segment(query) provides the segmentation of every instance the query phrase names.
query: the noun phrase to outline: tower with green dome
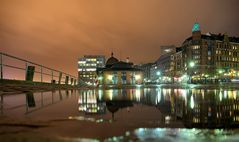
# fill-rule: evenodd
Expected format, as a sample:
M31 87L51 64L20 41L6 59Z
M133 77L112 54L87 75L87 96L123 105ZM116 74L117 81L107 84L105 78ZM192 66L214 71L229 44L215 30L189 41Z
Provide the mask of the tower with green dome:
M200 40L201 38L201 33L200 26L198 22L195 22L192 28L192 36L193 40Z
M192 32L195 32L200 31L200 26L198 22L195 22L192 29Z

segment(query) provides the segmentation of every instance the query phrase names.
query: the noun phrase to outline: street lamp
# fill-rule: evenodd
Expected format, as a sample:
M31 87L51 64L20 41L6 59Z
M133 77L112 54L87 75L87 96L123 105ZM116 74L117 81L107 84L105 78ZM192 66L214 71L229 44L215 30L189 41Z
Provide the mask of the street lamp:
M159 71L157 71L157 75L160 76L161 74L161 72Z
M189 64L189 65L192 69L195 65L195 64L192 60Z
M191 61L189 64L189 67L192 68L195 66L195 62ZM191 73L189 77L190 83L192 83L192 75Z

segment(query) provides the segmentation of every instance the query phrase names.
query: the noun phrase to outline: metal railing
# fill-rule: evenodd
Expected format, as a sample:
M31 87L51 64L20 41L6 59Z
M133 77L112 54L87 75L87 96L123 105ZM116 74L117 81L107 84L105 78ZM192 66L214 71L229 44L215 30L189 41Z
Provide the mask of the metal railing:
M33 82L51 83L60 84L77 85L77 77L74 76L64 72L47 67L30 61L17 57L4 53L0 52L0 79L3 79L12 80L12 79L6 76L7 72L12 69L24 71L24 75L23 75L26 81L26 77L28 66L33 66L36 68L38 68L38 70L34 70L34 74L38 74L38 75L40 78L40 79L36 77L36 75L34 75ZM6 62L10 60L17 62L22 62L17 65L16 65L13 63L8 63ZM23 79L15 79L18 80L25 80ZM21 63L22 65L22 66L20 65Z

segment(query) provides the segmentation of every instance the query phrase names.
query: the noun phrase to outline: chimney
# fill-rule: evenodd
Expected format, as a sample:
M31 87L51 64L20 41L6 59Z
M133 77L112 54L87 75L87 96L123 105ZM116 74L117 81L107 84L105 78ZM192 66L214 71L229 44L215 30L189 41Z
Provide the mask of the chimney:
M126 58L126 63L129 63L129 57Z

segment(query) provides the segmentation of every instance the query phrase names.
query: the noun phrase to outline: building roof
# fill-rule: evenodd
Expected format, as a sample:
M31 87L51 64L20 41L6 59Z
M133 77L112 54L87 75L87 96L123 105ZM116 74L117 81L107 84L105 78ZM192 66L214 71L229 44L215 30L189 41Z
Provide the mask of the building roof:
M113 53L112 51L111 56L106 62L106 67L110 67L114 64L120 61L116 58L114 56L113 58Z
M133 63L129 63L121 61L120 61L116 63L114 63L114 64L110 66L106 66L105 68L97 68L97 71L100 71L98 72L103 71L142 71L141 69L135 68L133 67Z
M202 34L201 37L202 39L211 40L215 40L224 41L225 36L228 36L225 34L214 34L210 33L208 34ZM239 37L228 37L230 43L231 42L239 43ZM191 36L184 41L185 42L192 40L192 36Z
M136 68L132 67L133 65L133 63L129 63L121 61L120 61L116 63L111 66L112 67L107 68L107 67L104 69L102 70L107 71L116 71L120 70L129 71L141 71L141 69Z

